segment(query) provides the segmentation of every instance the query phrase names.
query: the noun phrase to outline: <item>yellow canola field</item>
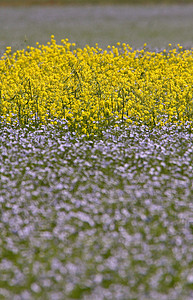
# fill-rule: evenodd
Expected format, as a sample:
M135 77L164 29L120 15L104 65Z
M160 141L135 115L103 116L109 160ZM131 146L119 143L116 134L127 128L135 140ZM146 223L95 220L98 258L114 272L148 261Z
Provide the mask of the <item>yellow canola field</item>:
M1 58L0 63L0 107L1 123L18 124L22 127L29 123L34 125L56 123L60 120L67 124L69 130L89 135L94 133L111 125L116 126L123 123L145 124L151 126L169 124L192 124L193 116L193 50L185 50L180 46L158 52L148 51L145 47L141 50L133 50L129 45L117 43L116 47L109 47L105 51L97 46L93 47L86 46L82 49L75 48L75 44L68 43L68 39L62 40L60 45L57 45L53 35L48 45L41 45L37 43L37 47L29 47L25 50L19 50L12 54L9 46Z

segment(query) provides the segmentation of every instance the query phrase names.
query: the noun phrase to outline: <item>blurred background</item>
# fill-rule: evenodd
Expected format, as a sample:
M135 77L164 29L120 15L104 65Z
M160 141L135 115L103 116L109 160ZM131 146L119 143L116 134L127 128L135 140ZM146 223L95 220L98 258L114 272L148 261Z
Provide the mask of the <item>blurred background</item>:
M62 5L71 4L69 5L76 4L124 4L150 4L148 3L155 4L159 4L163 3L168 4L174 4L178 3L183 4L188 3L192 3L192 0L0 0L0 4L9 5L31 5L38 4L43 5L47 4L54 5Z
M134 48L142 48L144 43L147 43L148 47L153 50L167 48L170 42L174 46L180 44L187 48L193 47L193 0L164 0L166 1L150 0L148 1L142 0L57 0L0 0L0 51L2 55L7 46L11 46L13 50L27 48L27 44L34 47L37 41L41 44L45 44L50 41L50 37L53 33L58 44L61 39L67 38L72 42L76 43L78 47L83 47L87 44L92 46L98 43L100 47L104 48L108 45L114 45L118 42L125 42L130 44Z

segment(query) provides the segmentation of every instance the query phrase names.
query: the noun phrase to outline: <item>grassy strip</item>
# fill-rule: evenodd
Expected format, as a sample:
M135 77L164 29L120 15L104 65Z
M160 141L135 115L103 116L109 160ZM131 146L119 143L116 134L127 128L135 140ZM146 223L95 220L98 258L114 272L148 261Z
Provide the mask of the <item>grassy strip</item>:
M193 0L146 0L96 0L40 0L18 0L20 1L14 0L0 0L0 5L6 6L35 5L65 5L94 4L105 4L103 5L112 4L133 4L144 4L142 5L151 4L191 4Z

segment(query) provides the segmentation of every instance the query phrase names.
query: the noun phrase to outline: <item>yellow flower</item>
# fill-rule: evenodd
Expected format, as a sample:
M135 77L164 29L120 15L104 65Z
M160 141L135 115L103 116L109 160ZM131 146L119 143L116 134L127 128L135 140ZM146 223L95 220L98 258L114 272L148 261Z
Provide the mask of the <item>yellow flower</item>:
M131 123L142 123L153 126L157 124L174 123L179 122L183 124L187 121L192 122L193 116L193 88L192 84L193 64L193 50L184 50L179 44L177 49L171 49L171 44L169 44L170 49L155 53L145 49L146 43L142 50L133 50L126 42L121 45L118 41L117 46L108 46L106 51L100 48L97 43L95 47L88 46L71 50L76 45L67 39L61 40L61 45L57 45L53 34L50 41L45 45L36 44L37 48L28 46L26 50L19 50L11 54L11 47L7 47L0 61L0 115L9 123L15 124L16 120L22 125L31 123L42 124L57 124L56 118L66 120L69 130L76 131L81 134L92 135L102 127L104 128L110 125L118 126L115 122L120 121L127 126Z

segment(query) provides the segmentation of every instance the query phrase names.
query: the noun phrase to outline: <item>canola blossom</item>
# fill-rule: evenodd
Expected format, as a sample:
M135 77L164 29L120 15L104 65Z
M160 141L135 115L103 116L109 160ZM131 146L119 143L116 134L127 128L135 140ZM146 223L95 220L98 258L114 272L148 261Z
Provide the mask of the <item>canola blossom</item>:
M94 48L87 45L83 49L77 48L74 43L70 43L67 39L61 40L61 44L57 44L55 38L51 35L51 41L45 45L37 44L35 48L29 46L25 49L12 53L11 47L7 47L6 51L0 59L0 123L18 124L22 126L29 124L37 126L41 124L56 124L60 119L70 131L90 136L109 126L118 126L118 124L143 124L151 126L170 124L192 124L193 116L193 49L188 50L179 45L175 48L161 51L148 51L145 44L142 50L135 50L125 43L114 46L108 46L105 51L96 44Z

